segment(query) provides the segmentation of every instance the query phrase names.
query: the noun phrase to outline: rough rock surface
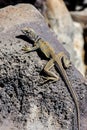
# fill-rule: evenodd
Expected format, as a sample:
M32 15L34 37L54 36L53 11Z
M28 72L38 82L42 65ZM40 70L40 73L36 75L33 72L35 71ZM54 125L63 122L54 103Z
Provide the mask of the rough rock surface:
M33 52L26 54L20 50L26 44L31 46L31 41L24 36L21 32L21 28L26 26L30 26L35 29L37 33L38 33L47 41L51 44L55 46L57 52L63 51L67 54L65 50L57 40L55 36L49 29L45 23L43 18L40 14L35 8L30 5L26 5L22 4L23 5L18 5L14 7L10 6L0 10L0 130L42 130L46 129L47 130L72 130L74 123L74 129L76 130L76 113L74 103L70 94L68 90L60 76L53 67L53 71L59 75L60 79L55 83L50 82L40 85L40 81L41 82L45 81L41 78L41 74L43 75L42 69L47 62L45 58L38 52ZM86 130L87 126L87 94L86 96L87 90L87 86L81 74L77 71L73 65L71 68L66 70L68 76L73 88L77 94L78 100L80 105L81 125L81 130Z

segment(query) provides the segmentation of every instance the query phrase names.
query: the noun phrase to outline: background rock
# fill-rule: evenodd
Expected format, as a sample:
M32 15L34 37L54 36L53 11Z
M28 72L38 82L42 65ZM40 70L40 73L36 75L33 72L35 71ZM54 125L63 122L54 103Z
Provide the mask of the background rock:
M86 71L84 63L84 59L83 56L84 58L83 52L84 54L83 48L84 48L83 31L81 25L78 23L74 24L74 23L69 12L66 7L63 1L64 0L46 0L46 4L47 8L46 13L47 11L46 16L46 18L48 22L49 27L50 26L57 36L58 39L68 52L69 52L71 61L72 61L76 68L85 76L85 71Z

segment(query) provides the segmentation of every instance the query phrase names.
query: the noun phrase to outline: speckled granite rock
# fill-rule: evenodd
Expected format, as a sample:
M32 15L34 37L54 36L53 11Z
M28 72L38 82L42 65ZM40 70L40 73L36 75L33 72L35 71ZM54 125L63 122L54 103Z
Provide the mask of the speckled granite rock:
M71 130L73 126L72 124L75 123L75 130L76 130L76 113L74 103L70 94L66 86L61 78L55 83L50 82L43 84L45 85L40 85L40 82L44 80L41 77L41 73L43 76L42 70L44 66L47 62L45 58L41 56L39 52L32 52L28 54L24 54L20 48L26 44L31 46L30 42L21 32L21 28L26 26L30 26L35 29L38 34L55 47L57 52L64 51L68 56L68 54L62 46L57 40L53 32L49 31L49 29L45 23L43 18L39 12L33 7L30 5L21 4L14 7L10 6L0 10L0 130L37 130L42 130L46 129L55 130ZM80 105L81 123L81 130L86 130L87 126L86 124L87 116L87 89L86 91L87 86L84 79L81 74L77 71L73 65L68 69L66 71L68 76L74 90L77 94L78 100ZM53 71L59 75L54 68L53 67Z

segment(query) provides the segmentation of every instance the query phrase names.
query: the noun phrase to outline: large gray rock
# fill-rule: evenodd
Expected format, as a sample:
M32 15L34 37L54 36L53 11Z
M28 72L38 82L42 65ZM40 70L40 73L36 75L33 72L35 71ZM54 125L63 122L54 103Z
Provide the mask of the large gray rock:
M26 26L30 26L42 37L47 41L54 47L56 52L64 51L68 56L68 54L62 46L57 40L55 36L49 29L45 23L43 18L39 12L35 8L30 5L21 4L14 7L10 6L0 10L0 130L37 130L45 130L43 129L58 130L60 129L65 130L69 130L73 128L72 124L75 123L75 130L76 128L76 115L75 106L71 96L66 86L60 76L53 67L53 71L59 75L60 79L60 80L54 83L50 82L40 85L40 82L45 81L41 77L41 73L44 66L47 62L45 58L38 52L32 52L26 55L21 49L25 44L31 46L30 41L21 33L21 29ZM87 116L87 94L86 96L87 90L86 91L87 86L85 82L87 82L83 78L81 74L77 71L73 65L65 71L68 76L74 90L77 94L78 99L80 107L81 121L81 130L86 130L87 126L86 124Z

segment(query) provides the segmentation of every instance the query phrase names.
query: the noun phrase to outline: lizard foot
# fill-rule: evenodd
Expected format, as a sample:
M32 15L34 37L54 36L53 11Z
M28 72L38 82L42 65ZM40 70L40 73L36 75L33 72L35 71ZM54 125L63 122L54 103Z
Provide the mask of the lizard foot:
M26 53L31 51L31 48L28 46L26 45L22 47L22 51L25 51Z
M46 79L42 82L40 82L40 85L42 85L48 82L48 81L52 81L50 82L53 83L57 81L58 81L59 78L47 77L41 76L41 78Z

